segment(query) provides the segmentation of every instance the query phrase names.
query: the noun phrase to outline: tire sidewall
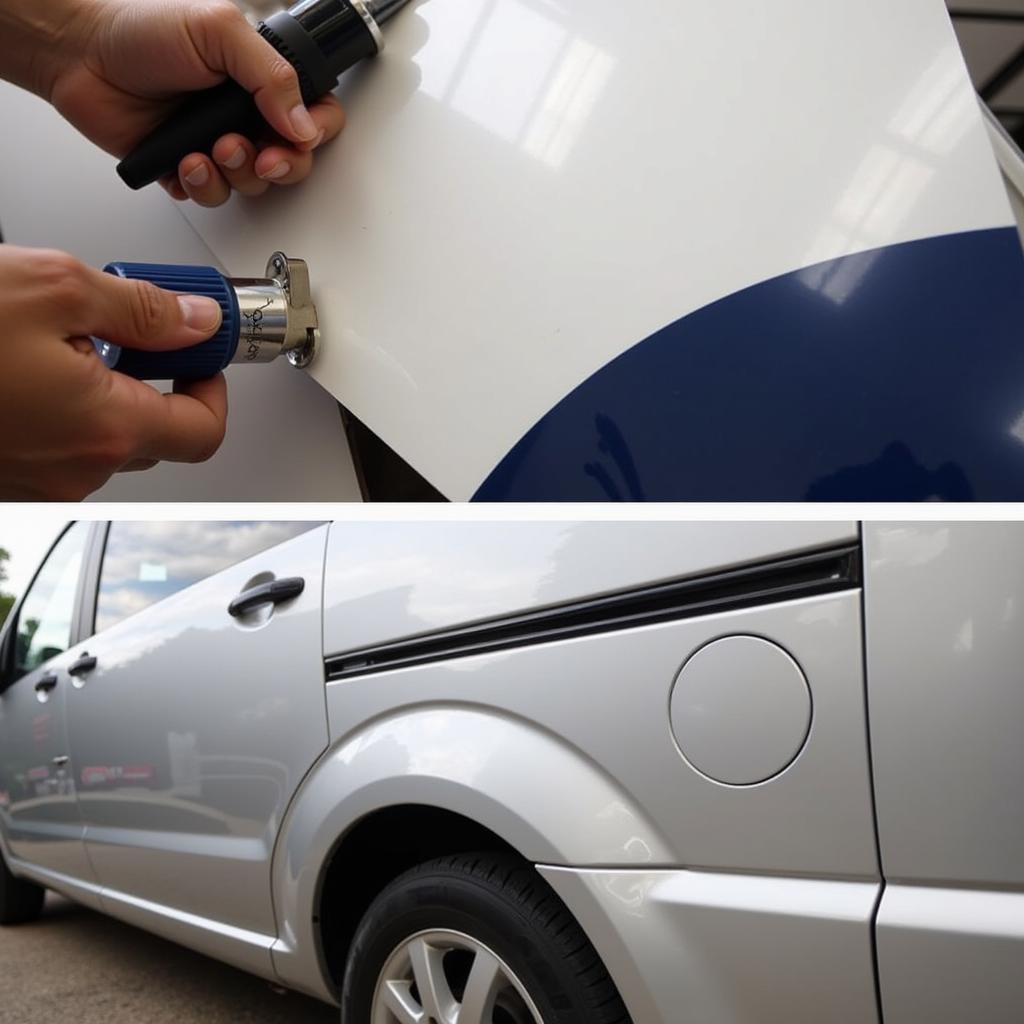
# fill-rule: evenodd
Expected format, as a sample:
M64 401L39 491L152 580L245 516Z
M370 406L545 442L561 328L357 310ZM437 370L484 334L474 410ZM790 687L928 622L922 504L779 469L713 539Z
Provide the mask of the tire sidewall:
M545 932L504 894L479 882L439 872L401 880L382 894L364 917L351 947L342 993L342 1024L366 1024L370 1019L376 984L387 961L399 946L418 933L439 930L458 931L485 945L503 961L528 991L546 1024L587 1024L585 1008L574 994L574 979L566 976L561 952Z

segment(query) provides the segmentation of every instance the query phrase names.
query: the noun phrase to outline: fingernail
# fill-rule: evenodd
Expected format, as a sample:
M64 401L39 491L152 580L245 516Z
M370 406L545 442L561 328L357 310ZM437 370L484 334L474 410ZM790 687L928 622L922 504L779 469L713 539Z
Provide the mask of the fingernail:
M236 170L242 167L246 159L246 154L244 149L239 145L227 158L221 161L222 165L231 170Z
M313 143L313 148L320 146L325 136L325 130L321 129Z
M185 181L194 187L202 187L209 181L209 172L205 163L201 163L185 176Z
M189 328L206 333L212 333L220 324L222 315L220 306L214 299L200 296L179 296L178 299L185 324Z
M260 177L266 180L275 180L285 177L291 170L291 165L283 161L275 165L271 170L260 175Z
M317 128L310 114L304 105L300 104L292 109L289 116L294 130L299 138L304 141L311 141L317 134Z

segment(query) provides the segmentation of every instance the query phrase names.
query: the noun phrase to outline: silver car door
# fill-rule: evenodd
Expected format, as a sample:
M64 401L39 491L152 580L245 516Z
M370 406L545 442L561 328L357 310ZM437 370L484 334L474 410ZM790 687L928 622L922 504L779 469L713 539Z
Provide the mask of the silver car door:
M88 644L96 666L69 695L71 751L86 831L86 844L109 912L256 971L266 971L275 930L269 879L275 837L290 797L327 742L321 643L321 592L327 527L306 523L113 523L107 538L96 601L96 632ZM247 595L252 600L242 608L234 602ZM259 591L274 583L280 592Z
M80 653L72 646L82 571L90 537L91 523L73 523L56 542L8 624L6 649L9 656L0 701L0 831L8 856L43 874L37 878L60 889L61 879L92 880L83 844L83 826L76 804L74 782L67 763L66 701L72 678L68 670L76 666Z

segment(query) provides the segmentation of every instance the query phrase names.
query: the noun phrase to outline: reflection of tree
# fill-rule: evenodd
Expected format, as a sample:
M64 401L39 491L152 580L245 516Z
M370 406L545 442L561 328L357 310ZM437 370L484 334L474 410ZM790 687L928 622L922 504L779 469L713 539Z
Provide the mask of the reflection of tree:
M19 623L17 639L17 665L23 667L27 666L28 655L31 648L32 641L40 625L40 620L35 618L26 618L23 623Z
M0 628L3 625L13 606L15 600L14 596L0 590ZM0 585L8 581L7 563L10 557L8 550L0 546Z

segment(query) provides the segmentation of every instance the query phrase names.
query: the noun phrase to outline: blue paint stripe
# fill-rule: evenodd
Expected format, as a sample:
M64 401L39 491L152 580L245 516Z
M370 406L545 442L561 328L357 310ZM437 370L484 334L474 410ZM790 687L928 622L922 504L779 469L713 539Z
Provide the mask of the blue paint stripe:
M723 299L667 327L605 366L558 404L510 452L473 496L477 501L736 500L836 501L1024 500L1024 259L1015 229L996 229L922 240L847 257L765 282Z

